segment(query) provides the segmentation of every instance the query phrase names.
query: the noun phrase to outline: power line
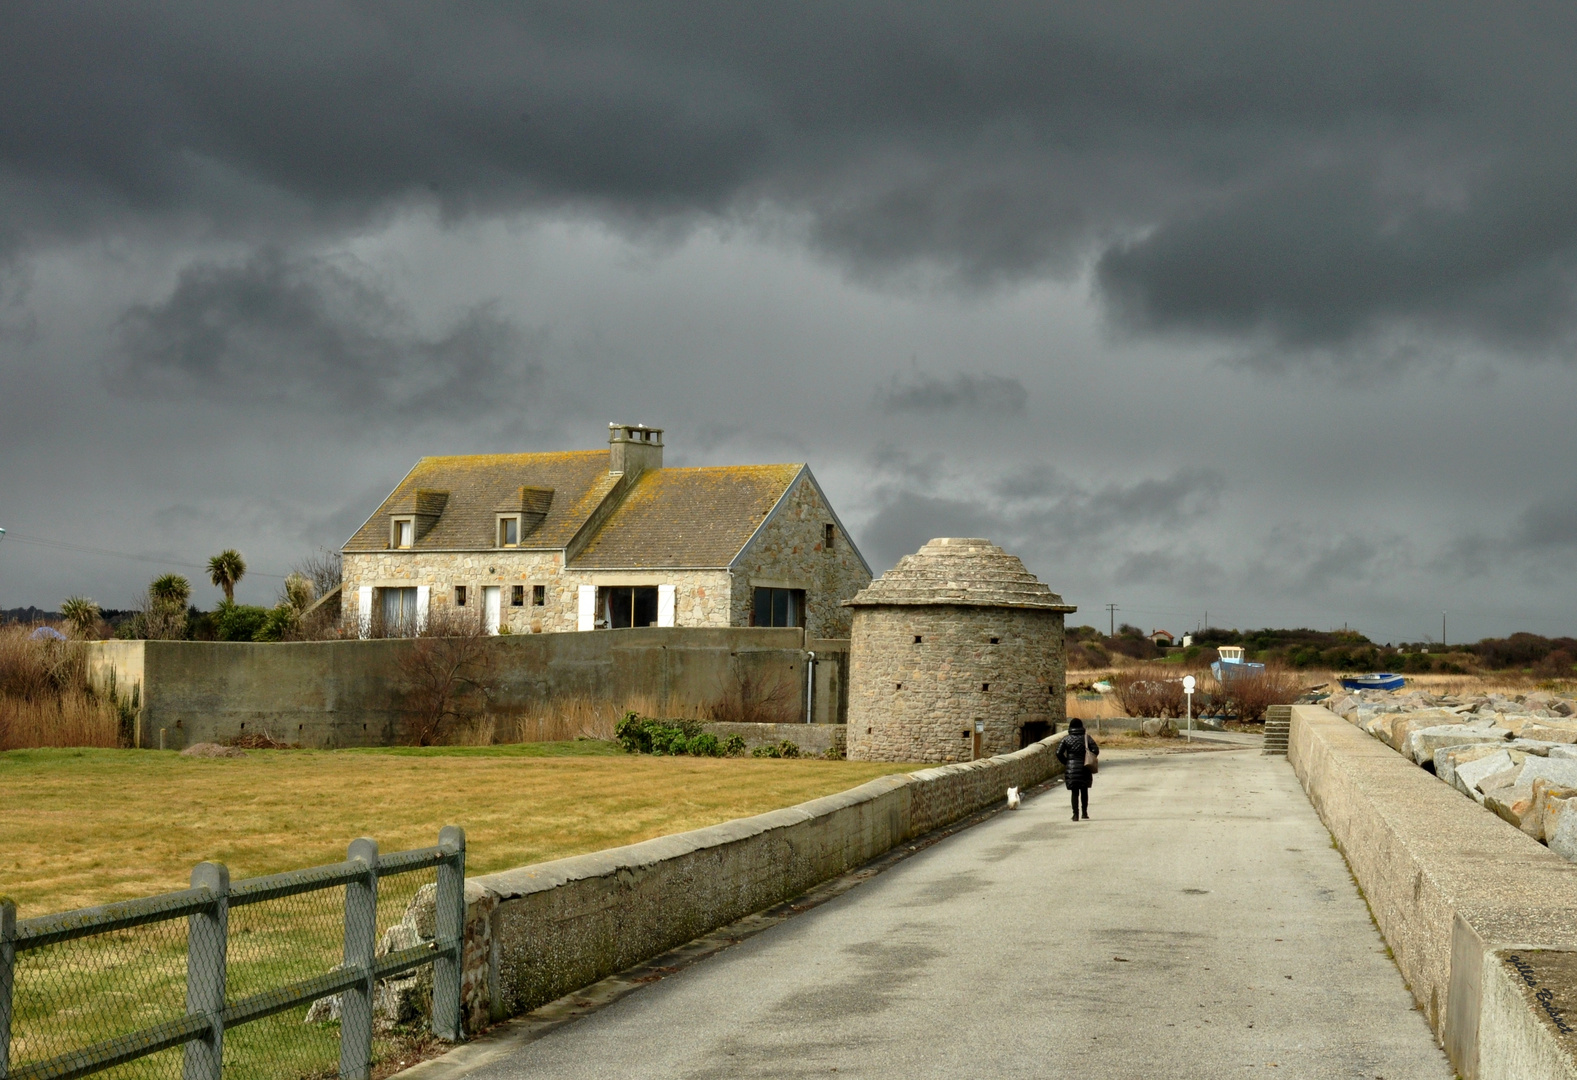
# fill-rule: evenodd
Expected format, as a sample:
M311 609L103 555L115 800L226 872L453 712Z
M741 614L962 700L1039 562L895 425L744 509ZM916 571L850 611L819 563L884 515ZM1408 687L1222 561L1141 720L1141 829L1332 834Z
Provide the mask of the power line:
M149 555L115 551L8 531L5 531L4 539L28 545L50 547L74 552L150 563L158 565L195 569L206 572L208 568L205 564L187 562ZM283 580L285 575L249 569L248 576L277 578Z

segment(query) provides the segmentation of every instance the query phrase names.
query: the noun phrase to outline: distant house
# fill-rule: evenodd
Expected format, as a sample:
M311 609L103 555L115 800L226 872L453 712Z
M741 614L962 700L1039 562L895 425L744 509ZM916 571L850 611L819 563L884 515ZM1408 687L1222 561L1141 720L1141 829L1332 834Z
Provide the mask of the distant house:
M1172 647L1174 643L1174 637L1170 632L1163 630L1153 630L1148 636L1152 643L1159 647Z
M411 633L438 614L474 614L490 632L529 633L651 626L798 626L811 637L847 637L851 612L841 604L871 581L872 574L806 464L664 468L662 429L616 423L609 428L609 450L422 458L343 548L343 620L351 633Z

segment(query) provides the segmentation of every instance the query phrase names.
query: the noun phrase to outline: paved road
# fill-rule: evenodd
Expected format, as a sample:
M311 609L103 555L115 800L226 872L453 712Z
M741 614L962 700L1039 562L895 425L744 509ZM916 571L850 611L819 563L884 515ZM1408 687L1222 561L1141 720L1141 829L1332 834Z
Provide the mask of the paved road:
M1095 1080L1242 1077L1450 1080L1452 1074L1390 959L1343 864L1285 761L1238 749L1155 756L1108 753L1092 796L1093 821L1074 824L1061 787L937 844L844 895L563 1028L472 1074L479 1080L554 1077L1089 1077Z

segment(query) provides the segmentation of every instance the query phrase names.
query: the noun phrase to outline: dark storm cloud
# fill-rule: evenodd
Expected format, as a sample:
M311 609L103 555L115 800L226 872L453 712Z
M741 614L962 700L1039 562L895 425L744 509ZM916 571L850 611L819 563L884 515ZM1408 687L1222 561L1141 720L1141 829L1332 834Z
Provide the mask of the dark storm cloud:
M912 412L928 413L979 412L995 414L1024 412L1027 390L1019 379L990 374L963 374L946 379L931 375L914 374L906 378L894 377L891 384L878 392L877 403L882 410L889 413Z
M441 416L473 414L519 404L519 395L540 377L540 366L527 355L523 335L488 304L475 305L435 336L419 331L409 311L356 268L317 258L289 258L271 249L235 263L200 263L183 269L171 294L158 304L134 306L121 320L124 362L113 371L127 384L145 392L184 391L219 401L257 403L280 402L365 415L410 412Z
M281 232L361 223L411 201L436 204L451 218L536 207L577 208L633 227L785 214L809 240L862 274L880 277L930 268L975 284L1077 269L1096 257L1097 287L1128 326L1255 337L1294 347L1339 346L1418 324L1529 353L1560 352L1573 337L1577 247L1575 7L1354 2L1296 6L1235 3L750 5L274 4L238 9L188 3L136 9L110 3L11 7L0 51L0 234L34 245L152 215L204 220L210 228L283 243Z
M1113 542L1126 547L1191 523L1217 506L1224 484L1221 476L1207 470L1180 470L1165 477L1099 485L1084 485L1052 469L1031 477L1015 476L995 485L980 485L973 496L917 488L908 477L895 479L875 499L876 509L860 533L874 566L885 567L937 536L984 536L1014 552L1051 558L1077 551L1085 558L1105 560Z

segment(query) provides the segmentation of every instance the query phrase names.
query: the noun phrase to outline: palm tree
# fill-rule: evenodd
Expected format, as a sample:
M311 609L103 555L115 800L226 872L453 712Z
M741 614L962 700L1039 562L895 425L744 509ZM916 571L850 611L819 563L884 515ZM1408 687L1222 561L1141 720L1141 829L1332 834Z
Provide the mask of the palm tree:
M171 573L155 578L149 587L150 596L161 606L184 611L190 596L191 588L189 581L182 575Z
M247 568L241 553L233 549L226 549L209 560L208 571L212 584L223 589L227 603L234 603L234 586L244 577Z
M61 605L61 614L72 626L79 637L87 638L96 629L101 613L100 607L90 599L80 596L71 596Z

